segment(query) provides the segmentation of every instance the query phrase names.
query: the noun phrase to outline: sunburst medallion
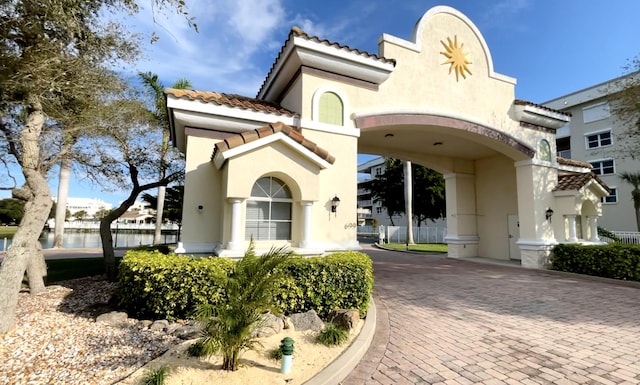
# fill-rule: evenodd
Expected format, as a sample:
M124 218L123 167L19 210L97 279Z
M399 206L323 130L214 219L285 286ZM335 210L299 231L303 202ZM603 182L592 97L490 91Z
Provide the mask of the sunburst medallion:
M464 51L464 44L462 43L458 46L457 36L454 37L453 43L450 38L447 38L448 44L441 40L440 42L444 47L446 52L439 52L449 60L441 64L450 64L449 70L449 74L453 71L455 71L456 77L456 81L458 81L460 75L466 80L466 76L465 72L470 75L472 74L468 66L468 65L473 63L466 58L467 54Z

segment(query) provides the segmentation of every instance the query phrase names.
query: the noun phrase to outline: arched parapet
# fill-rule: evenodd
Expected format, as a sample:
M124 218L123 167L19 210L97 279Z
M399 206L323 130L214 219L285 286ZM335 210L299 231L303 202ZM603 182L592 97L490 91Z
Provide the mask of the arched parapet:
M419 53L423 51L428 44L425 40L425 35L429 34L428 26L434 18L444 15L456 19L465 24L475 37L482 49L483 54L483 60L486 66L488 76L495 79L515 85L516 79L508 76L496 73L494 69L492 57L487 44L483 36L473 22L465 15L459 11L449 6L437 6L430 9L419 19L414 28L410 42L389 34L384 34L380 37L378 42L381 55L387 57L387 47L394 45ZM475 60L479 60L476 55Z

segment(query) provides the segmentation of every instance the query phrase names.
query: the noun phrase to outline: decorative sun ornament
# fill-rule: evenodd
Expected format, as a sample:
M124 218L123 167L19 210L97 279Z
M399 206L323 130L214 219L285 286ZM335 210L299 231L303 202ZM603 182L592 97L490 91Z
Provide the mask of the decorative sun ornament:
M449 74L455 69L456 81L458 81L460 76L466 79L465 71L470 75L472 74L467 64L472 64L472 62L466 59L467 54L463 49L464 45L462 42L459 46L455 35L453 43L450 38L447 37L448 45L441 40L440 42L444 47L446 52L439 52L449 60L441 64L450 64L449 70Z

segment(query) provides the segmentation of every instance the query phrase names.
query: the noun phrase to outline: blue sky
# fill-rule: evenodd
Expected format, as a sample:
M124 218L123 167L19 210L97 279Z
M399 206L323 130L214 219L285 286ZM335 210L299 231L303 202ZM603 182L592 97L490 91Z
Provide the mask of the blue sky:
M139 71L151 71L157 73L164 84L169 85L181 77L189 79L196 89L254 96L293 26L299 26L309 34L377 54L377 40L384 32L409 40L416 22L430 8L437 5L446 5L456 8L470 18L484 36L492 56L495 71L517 79L516 98L539 103L621 76L628 59L640 55L640 0L591 1L577 0L485 0L431 1L409 0L382 1L368 0L343 1L259 0L187 0L188 9L200 28L199 34L190 29L181 16L171 14L152 18L151 11L143 9L139 15L126 22L142 33L156 32L161 38L156 44L145 44L145 58L128 70L132 75ZM115 205L125 197L120 193L106 193L76 177L72 182L70 197L98 197ZM52 175L52 193L56 193L56 175ZM0 192L0 198L8 196L7 192ZM361 161L372 158L362 155Z

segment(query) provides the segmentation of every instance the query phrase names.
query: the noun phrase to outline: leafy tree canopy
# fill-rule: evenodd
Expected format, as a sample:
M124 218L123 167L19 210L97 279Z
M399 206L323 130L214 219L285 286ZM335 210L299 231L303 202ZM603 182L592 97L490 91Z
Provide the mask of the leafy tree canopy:
M20 222L24 213L24 202L17 199L9 198L0 200L0 224L16 224Z
M611 106L612 111L618 121L624 128L622 135L619 141L624 149L625 155L634 159L640 157L640 55L634 58L629 60L624 69L627 74L612 84L615 92Z
M184 186L178 184L178 186L167 187L164 203L163 218L171 222L180 224L182 219L182 214L184 190ZM141 197L143 201L148 203L153 207L157 207L157 197L148 193L143 193Z
M413 215L419 226L428 219L433 221L445 217L446 202L445 197L445 184L442 175L428 168L414 164L412 164L413 184L413 203L412 207ZM386 209L393 225L392 215L405 214L404 181L403 161L386 157L385 162L386 169L381 175L377 175L370 183L369 186L374 202L380 202Z

